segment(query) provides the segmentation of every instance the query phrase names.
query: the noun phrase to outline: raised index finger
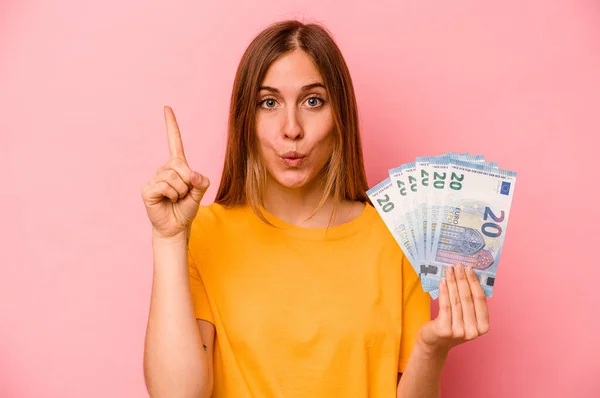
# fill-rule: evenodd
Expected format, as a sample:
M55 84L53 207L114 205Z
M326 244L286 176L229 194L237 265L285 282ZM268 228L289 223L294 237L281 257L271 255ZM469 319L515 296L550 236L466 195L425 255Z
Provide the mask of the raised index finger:
M164 107L165 120L167 129L169 148L171 159L175 158L179 158L186 161L180 132L173 110L168 106Z

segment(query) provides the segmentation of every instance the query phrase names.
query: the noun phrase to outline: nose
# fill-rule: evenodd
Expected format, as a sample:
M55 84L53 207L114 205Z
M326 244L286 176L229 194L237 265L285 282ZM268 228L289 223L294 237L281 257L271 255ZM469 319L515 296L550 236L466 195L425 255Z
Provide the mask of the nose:
M292 140L297 140L302 138L304 134L303 129L301 123L300 116L296 110L292 106L286 114L286 119L284 123L283 131L286 138Z

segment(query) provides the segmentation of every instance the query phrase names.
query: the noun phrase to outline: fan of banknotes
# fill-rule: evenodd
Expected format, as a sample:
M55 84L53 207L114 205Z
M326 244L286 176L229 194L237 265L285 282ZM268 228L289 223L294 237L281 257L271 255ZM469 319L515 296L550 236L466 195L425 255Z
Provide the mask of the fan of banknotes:
M505 237L516 180L516 172L499 168L497 163L486 162L483 155L446 153L438 156L419 157L414 161L389 170L389 177L369 189L367 193L376 209L415 270L420 276L422 288L434 299L439 298L438 283L444 275L444 268L459 263L473 268L487 297L491 297Z

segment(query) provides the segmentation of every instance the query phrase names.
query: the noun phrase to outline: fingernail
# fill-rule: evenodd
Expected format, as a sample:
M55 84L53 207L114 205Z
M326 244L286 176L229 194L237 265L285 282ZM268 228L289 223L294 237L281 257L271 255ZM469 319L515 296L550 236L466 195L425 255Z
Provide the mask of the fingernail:
M472 266L468 266L467 269L467 273L472 274L473 274L474 271L473 270Z
M452 274L454 271L453 267L447 267L446 269L446 273L448 274Z

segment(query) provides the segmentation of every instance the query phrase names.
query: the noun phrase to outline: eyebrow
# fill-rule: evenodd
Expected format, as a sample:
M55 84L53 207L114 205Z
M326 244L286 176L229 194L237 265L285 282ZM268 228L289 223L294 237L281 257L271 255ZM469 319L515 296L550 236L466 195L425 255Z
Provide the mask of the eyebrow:
M302 92L318 87L325 88L323 84L316 82L318 83L314 83L303 86L301 89ZM276 88L268 86L262 86L258 89L260 90L264 90L269 91L276 93L280 93L280 91Z

